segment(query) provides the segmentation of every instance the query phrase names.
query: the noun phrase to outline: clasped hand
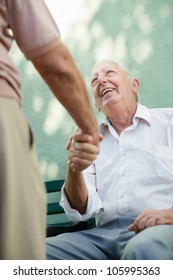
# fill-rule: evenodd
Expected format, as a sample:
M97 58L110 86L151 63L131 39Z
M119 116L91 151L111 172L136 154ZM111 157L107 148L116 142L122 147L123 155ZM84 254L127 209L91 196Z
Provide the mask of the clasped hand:
M74 171L79 172L77 171L82 171L85 169L96 159L99 152L99 147L94 143L93 137L89 135L84 133L78 129L77 129L69 139L66 146L67 150L69 150L68 163L69 167ZM101 134L99 137L99 141L100 141L104 138Z

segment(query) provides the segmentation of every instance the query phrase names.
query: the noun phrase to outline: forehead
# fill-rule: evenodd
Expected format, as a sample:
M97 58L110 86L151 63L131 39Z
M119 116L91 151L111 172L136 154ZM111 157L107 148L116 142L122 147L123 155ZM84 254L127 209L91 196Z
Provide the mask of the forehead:
M100 62L96 64L95 64L92 70L92 76L96 75L101 71L105 71L109 69L116 70L117 70L117 71L121 69L114 63L110 62Z

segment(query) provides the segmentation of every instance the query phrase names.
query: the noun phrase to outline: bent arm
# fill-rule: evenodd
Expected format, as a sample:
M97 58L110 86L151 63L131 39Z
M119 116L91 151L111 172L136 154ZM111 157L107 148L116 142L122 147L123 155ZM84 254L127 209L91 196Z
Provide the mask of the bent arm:
M67 110L70 114L78 126L81 128L82 132L86 133L92 136L94 140L93 143L96 143L98 146L98 127L96 119L92 109L85 83L70 54L66 47L61 42L57 47L41 56L32 60L35 67L45 81L48 85L56 97Z
M68 200L72 208L78 211L81 215L85 214L87 208L88 196L88 191L84 179L82 171L86 168L96 159L99 149L95 145L91 144L91 140L89 135L83 134L78 130L70 137L69 152L68 161L67 176L65 182L65 192ZM102 138L100 134L100 142Z
M67 215L71 220L78 221L82 221L87 220L95 214L99 212L103 207L102 202L98 194L96 187L96 176L95 167L93 163L92 163L96 158L99 150L95 145L91 144L88 135L82 135L81 133L72 135L70 139L70 143L68 147L69 152L66 178L62 193L61 201L61 205L64 209ZM74 159L78 158L78 162ZM87 168L84 172L81 171Z

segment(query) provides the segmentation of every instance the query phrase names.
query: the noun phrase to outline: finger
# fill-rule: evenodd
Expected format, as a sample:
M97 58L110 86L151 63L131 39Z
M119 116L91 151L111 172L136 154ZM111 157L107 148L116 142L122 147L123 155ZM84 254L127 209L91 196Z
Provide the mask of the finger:
M70 161L73 157L78 157L82 159L86 159L92 161L96 159L98 155L98 151L99 151L97 147L93 147L93 149L87 149L87 147L84 151L84 149L79 150L81 149L76 149L76 148L72 146L69 151L69 157Z
M75 142L74 145L73 149L74 151L85 152L91 154L98 154L99 152L99 148L96 146L92 144L88 143Z
M99 141L100 143L103 139L105 137L101 134L99 134Z
M76 158L79 158L85 160L85 159L91 161L95 160L97 156L97 154L95 153L89 153L77 150L72 150L71 152L70 150L69 156L68 158L70 162L75 162Z
M140 215L139 214L135 220L135 224L139 224L142 219L148 215L151 214L151 210L144 210Z
M71 135L67 141L66 148L68 151L70 149L72 142L73 139L75 134L78 133L79 133L80 129L77 127L76 127Z
M135 222L136 227L137 225L138 231L142 231L145 227L146 228L147 219L148 221L149 217L147 216L143 217L137 224L136 220Z
M69 150L70 150L72 142L72 138L69 138L67 141L66 145L66 149Z
M139 233L139 229L138 229L137 225L134 224L134 231L136 234Z
M128 230L131 231L133 231L137 234L139 231L137 226L133 223L132 224L128 226Z
M72 134L67 141L66 145L66 149L69 150L70 150L71 147L74 141L73 137L74 139L74 135Z
M156 224L156 220L158 220L154 217L150 217L146 222L146 227L151 227L155 225Z
M133 223L129 225L128 228L129 231L134 231L134 224Z
M92 143L93 139L91 135L90 137L90 135L79 132L80 133L76 133L74 136L74 141L77 142L83 142Z
M94 161L97 157L97 153L91 153L93 154L85 152L76 150L73 154L70 155L70 159L73 163L73 159L76 157L77 157L81 159L92 161Z
M73 156L75 157L73 157L70 159L69 160L71 164L80 165L84 165L82 166L86 165L91 164L91 161L90 160L85 158L83 159L79 157Z
M83 132L79 132L74 135L74 140L77 142L85 142L92 143L93 141L93 137L91 135L82 133ZM100 143L103 139L105 137L101 134L99 134L99 141Z

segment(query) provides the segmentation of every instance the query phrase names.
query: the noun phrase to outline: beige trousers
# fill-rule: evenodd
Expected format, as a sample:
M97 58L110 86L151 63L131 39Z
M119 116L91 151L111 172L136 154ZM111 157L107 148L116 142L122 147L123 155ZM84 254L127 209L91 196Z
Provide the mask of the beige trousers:
M33 136L30 128L16 100L0 97L0 259L7 260L37 260L45 259L45 233L46 211L46 198L45 189L43 184L41 178L35 153L33 141Z

